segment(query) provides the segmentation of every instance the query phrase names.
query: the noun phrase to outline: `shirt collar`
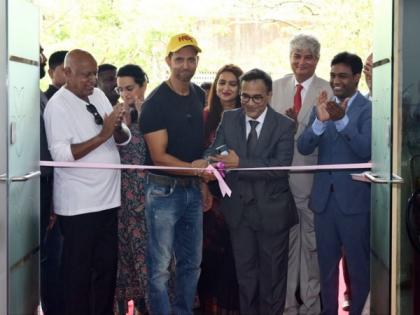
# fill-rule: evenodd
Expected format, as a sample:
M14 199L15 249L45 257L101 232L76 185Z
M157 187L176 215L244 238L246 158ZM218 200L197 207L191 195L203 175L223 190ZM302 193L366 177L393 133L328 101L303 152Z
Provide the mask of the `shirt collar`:
M347 105L347 109L349 109L354 100L359 93L357 90L350 98L349 101ZM339 99L335 96L334 97L334 101L338 104L340 103Z
M245 115L246 119L247 126L249 124L248 121L253 120L257 121L259 122L259 126L263 126L262 125L265 119L267 111L268 105L267 106L263 112L262 112L258 118L254 119L249 117L250 116Z
M310 86L314 79L315 74L314 73L311 77L304 81L305 82L300 83L297 81L295 75L294 77L294 81L295 85L294 86L298 85L298 84L302 85L304 90L308 90L309 86Z
M92 94L88 96L89 101L87 102L84 100L80 98L67 88L64 86L63 90L64 90L63 94L67 95L68 98L73 99L71 100L75 102L77 101L78 103L86 105L90 103L90 98L93 93Z

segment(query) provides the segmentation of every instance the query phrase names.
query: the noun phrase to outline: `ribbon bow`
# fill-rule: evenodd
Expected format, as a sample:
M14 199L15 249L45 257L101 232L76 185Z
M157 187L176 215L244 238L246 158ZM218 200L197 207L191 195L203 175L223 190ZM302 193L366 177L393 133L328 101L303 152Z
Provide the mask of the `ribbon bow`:
M205 170L213 174L216 178L218 182L221 193L223 197L226 195L231 196L232 192L231 190L226 183L223 178L224 174L224 167L223 163L217 163L216 165L217 169L213 166L210 163Z

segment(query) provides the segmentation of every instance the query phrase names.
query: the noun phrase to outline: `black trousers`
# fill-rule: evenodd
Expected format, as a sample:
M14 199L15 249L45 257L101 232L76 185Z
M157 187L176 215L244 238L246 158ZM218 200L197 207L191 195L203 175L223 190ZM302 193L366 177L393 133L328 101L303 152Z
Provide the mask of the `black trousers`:
M245 220L238 228L230 230L239 287L240 308L241 314L254 315L254 314L265 315L272 315L283 314L286 293L287 281L289 230L276 234L269 234L261 230L254 230Z
M40 247L41 251L40 272L40 293L42 310L45 315L62 315L62 307L60 304L60 300L59 265L59 261L61 253L61 237L58 225L54 225L51 230L47 231L47 228L50 222L50 218L52 211L53 173L41 167L42 173L43 171L40 182Z
M72 216L58 216L59 223L63 238L63 251L61 261L62 296L63 310L63 315L112 315L117 267L117 207L109 210Z

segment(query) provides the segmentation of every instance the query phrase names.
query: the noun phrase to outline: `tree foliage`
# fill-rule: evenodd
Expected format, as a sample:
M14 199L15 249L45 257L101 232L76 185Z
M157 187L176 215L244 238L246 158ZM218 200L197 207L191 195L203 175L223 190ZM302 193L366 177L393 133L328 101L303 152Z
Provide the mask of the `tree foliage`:
M35 0L41 9L42 18L41 33L41 40L47 55L56 50L79 48L90 51L100 63L110 63L120 66L129 63L135 63L141 65L149 75L153 86L167 77L167 69L164 59L164 51L169 37L175 33L188 32L195 36L203 50L200 59L198 72L214 72L227 63L236 63L245 70L255 67L259 67L269 72L276 78L290 72L289 57L289 40L298 33L309 33L315 35L321 42L321 59L317 70L318 76L328 78L330 60L337 53L345 50L357 53L364 59L372 49L372 1L319 0L315 1L303 0L210 0L206 1L172 0L92 0L88 1L76 0Z

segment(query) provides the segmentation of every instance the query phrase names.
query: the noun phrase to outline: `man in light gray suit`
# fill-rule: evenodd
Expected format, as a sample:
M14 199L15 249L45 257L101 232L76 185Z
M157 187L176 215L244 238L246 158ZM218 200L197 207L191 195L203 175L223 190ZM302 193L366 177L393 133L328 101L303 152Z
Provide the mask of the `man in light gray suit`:
M313 173L293 172L290 176L290 184L299 216L299 224L294 226L290 231L288 278L285 313L288 315L301 314L316 315L320 313L320 287L313 213L308 207L308 203L313 181ZM313 154L304 156L298 152L296 142L301 133L305 130L311 113L321 89L327 91L329 98L333 94L328 82L316 76L315 71L320 55L320 44L316 38L308 35L301 34L294 37L290 43L290 62L293 73L275 81L273 87L272 107L280 113L285 114L296 121L296 126L294 156L292 165L316 165L318 161L318 154L316 150ZM297 290L303 304L299 305L295 295Z
M229 171L226 176L226 181L232 190L232 196L221 198L221 208L229 228L235 261L239 290L241 314L279 315L283 313L286 293L289 236L289 229L298 221L295 205L289 188L288 171L271 170L259 171ZM242 108L226 111L217 130L216 138L208 153L223 145L227 146L228 154L215 156L211 159L223 162L226 168L235 168L289 166L292 160L294 142L293 138L294 124L290 119L276 112L268 105L272 94L272 81L268 74L258 69L254 69L241 76L241 97Z

